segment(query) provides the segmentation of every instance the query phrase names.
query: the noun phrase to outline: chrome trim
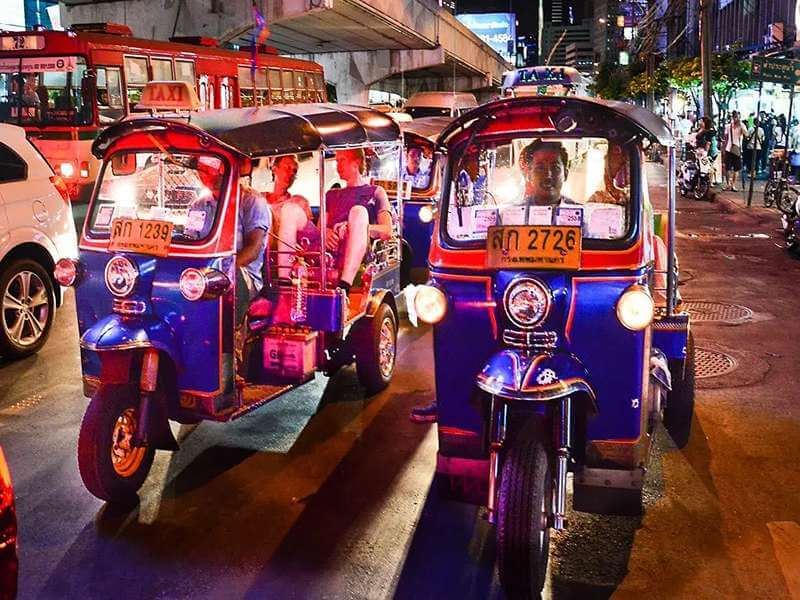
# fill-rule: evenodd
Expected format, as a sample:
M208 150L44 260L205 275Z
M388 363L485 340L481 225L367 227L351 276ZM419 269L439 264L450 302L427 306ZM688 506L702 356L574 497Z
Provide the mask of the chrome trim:
M553 331L520 331L512 329L507 329L503 331L502 338L503 343L511 347L530 351L538 353L552 353L556 349L558 342L558 334Z
M154 346L150 341L134 341L108 346L98 347L96 344L87 342L86 343L82 338L79 343L80 347L87 350L99 352L124 350L148 348Z
M141 315L145 313L147 309L146 303L142 301L132 300L128 300L120 298L114 298L112 301L112 312L124 315Z
M506 438L508 403L499 400L493 394L491 401L490 441L489 464L489 484L487 506L487 520L492 524L496 524L497 484L500 474L500 456Z
M559 531L566 528L567 475L569 468L570 449L572 442L571 438L572 398L568 396L562 400L559 422L558 448L556 452L556 482L553 500L553 528Z
M549 315L553 303L551 290L545 283L535 277L525 276L521 276L512 280L505 289L503 296L503 307L506 314L510 321L516 326L525 330L529 330L534 328L546 320ZM522 324L513 317L509 309L508 299L510 294L515 288L525 283L530 283L539 288L544 294L546 301L542 317L533 323L529 324Z

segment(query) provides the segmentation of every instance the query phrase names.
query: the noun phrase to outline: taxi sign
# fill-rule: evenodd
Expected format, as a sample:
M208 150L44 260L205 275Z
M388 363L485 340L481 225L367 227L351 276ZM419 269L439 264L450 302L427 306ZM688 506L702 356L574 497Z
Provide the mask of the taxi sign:
M517 226L494 226L489 228L487 238L487 267L491 269L518 268L559 269L578 269L580 265L581 251L581 227L571 226L519 225Z
M172 236L173 223L168 221L148 220L121 218L113 219L109 248L111 252L124 251L164 257L168 255Z
M135 108L139 110L197 110L202 107L193 85L184 81L150 81L144 88L140 101Z

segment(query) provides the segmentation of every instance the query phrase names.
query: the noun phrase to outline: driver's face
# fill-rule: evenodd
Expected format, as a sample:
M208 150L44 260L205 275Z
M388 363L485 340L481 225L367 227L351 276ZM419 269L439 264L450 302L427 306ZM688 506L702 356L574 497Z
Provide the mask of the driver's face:
M206 165L200 164L197 170L198 175L203 185L216 196L219 194L221 188L222 178L220 172Z
M566 174L559 151L540 149L534 153L526 175L526 186L528 195L532 195L537 204L557 204L560 199L562 188Z
M420 149L416 148L410 148L407 153L406 169L409 174L416 174L419 170L421 159L422 153Z

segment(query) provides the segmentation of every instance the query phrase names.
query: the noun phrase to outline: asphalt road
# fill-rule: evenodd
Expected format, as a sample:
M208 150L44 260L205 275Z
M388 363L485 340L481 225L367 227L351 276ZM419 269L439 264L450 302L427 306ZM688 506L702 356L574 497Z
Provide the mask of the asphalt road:
M433 427L410 424L407 411L433 394L430 330L403 327L395 381L386 392L365 400L350 368L285 396L237 422L180 427L181 452L159 453L136 510L113 511L84 490L76 466L76 438L86 400L82 397L73 299L70 293L46 348L37 356L15 363L0 363L0 438L15 479L20 526L21 598L334 598L467 599L502 598L494 569L494 534L475 507L440 499L431 487L436 447ZM651 465L646 493L647 512L643 518L604 517L573 513L569 530L554 537L546 598L800 598L800 477L795 458L800 455L799 408L795 396L799 332L796 288L800 265L777 247L776 214L760 211L746 215L725 205L682 201L678 218L683 299L742 304L753 312L742 325L695 324L696 345L733 356L738 366L729 376L699 380L695 425L688 448L679 452L662 430ZM664 202L663 170L651 167L650 180L655 201Z

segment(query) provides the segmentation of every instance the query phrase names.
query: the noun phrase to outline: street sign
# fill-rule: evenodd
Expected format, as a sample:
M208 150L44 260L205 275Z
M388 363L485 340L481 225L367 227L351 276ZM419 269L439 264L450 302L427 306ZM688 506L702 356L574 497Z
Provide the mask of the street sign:
M797 83L800 78L800 61L794 60L763 57L753 57L752 62L752 79L768 82L793 85Z

